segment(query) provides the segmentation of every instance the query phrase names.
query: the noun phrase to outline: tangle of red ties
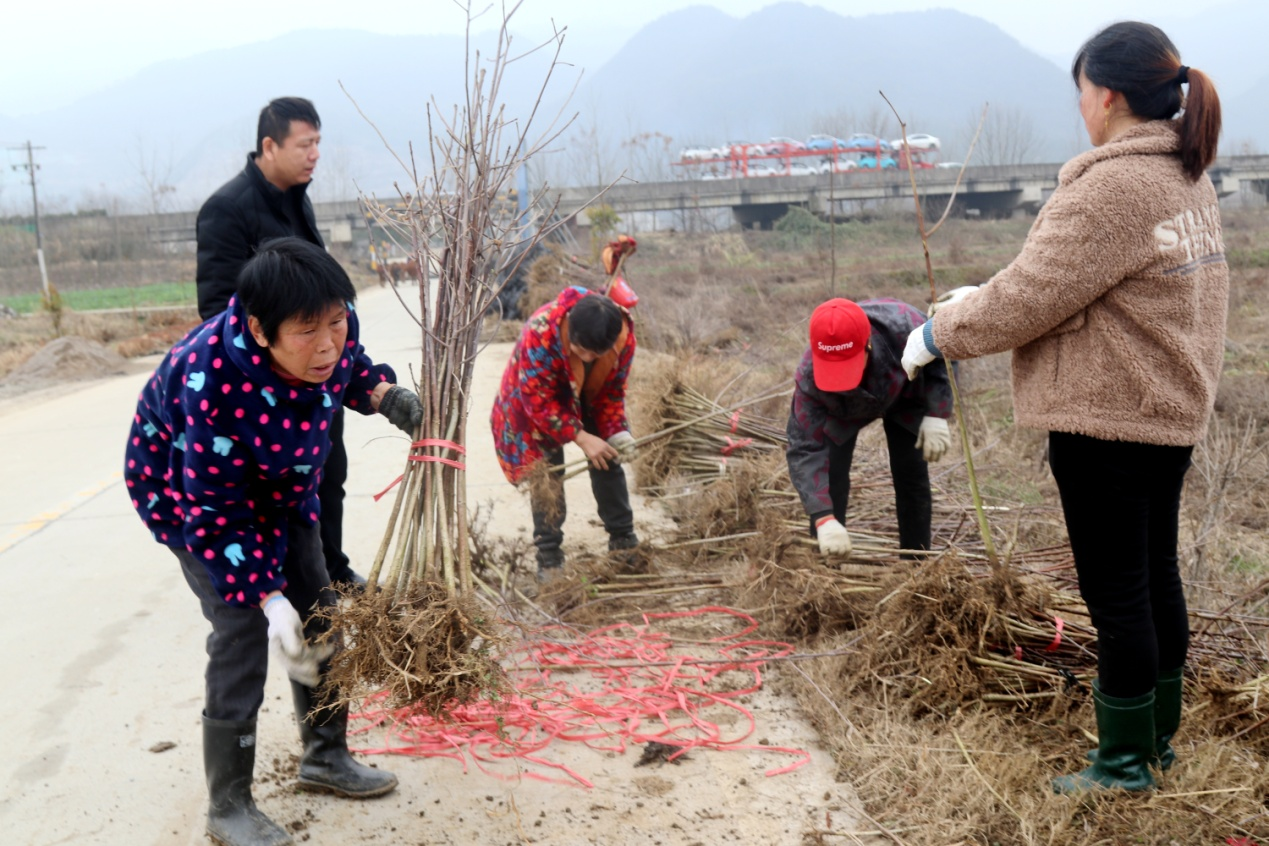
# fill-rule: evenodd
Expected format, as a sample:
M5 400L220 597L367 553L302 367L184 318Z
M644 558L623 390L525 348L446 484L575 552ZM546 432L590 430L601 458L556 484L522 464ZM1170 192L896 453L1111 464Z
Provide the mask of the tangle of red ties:
M754 618L729 608L711 606L689 611L644 615L642 625L618 623L582 634L560 627L544 629L517 645L503 660L512 688L497 697L455 707L444 722L410 709L391 711L375 707L373 696L356 715L349 734L363 734L380 727L386 729L387 744L356 751L450 758L461 763L466 773L469 761L486 774L505 779L527 778L591 787L585 775L550 757L551 748L558 743L581 743L597 751L623 753L631 745L655 741L678 749L666 758L671 761L693 749L760 751L797 758L791 763L766 770L767 777L789 772L810 762L806 750L747 742L756 729L756 719L740 700L762 687L764 662L793 653L791 644L750 638L759 626ZM743 624L741 630L705 640L682 641L656 629L656 622L691 617L711 623Z

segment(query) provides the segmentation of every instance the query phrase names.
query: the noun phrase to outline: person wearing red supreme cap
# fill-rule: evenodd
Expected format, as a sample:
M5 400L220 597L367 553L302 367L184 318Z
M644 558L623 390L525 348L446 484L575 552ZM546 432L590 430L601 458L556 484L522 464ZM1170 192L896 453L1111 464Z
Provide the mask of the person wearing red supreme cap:
M809 516L812 531L823 555L849 556L852 546L844 524L850 488L850 470L858 431L873 421L881 418L886 436L894 485L900 544L905 551L930 549L932 506L927 462L939 460L951 444L947 420L953 408L947 372L941 361L927 366L917 379L909 382L900 362L908 334L927 319L920 310L892 298L855 302L837 297L820 305L810 319L810 345L797 370L789 422L787 458L791 478Z

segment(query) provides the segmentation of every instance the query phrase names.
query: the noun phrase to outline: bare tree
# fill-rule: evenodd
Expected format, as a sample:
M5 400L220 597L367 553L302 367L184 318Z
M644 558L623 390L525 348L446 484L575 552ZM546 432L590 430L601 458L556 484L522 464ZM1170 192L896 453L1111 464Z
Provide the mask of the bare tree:
M347 147L339 146L323 148L318 176L314 181L309 193L315 200L322 202L347 201L357 197L357 186L349 170L350 152Z
M592 109L589 122L579 122L566 140L566 157L570 181L577 184L598 186L608 184L615 175L614 158L607 132L603 128L596 113Z
M666 181L671 178L670 163L674 159L673 138L660 132L641 132L621 142L621 146L625 160L625 170L632 178L642 181Z
M838 138L845 139L851 134L859 130L859 121L854 112L848 109L840 107L831 111L813 113L811 120L812 132L816 134L827 134Z
M1253 138L1245 138L1225 143L1229 155L1240 156L1252 156L1263 155L1263 149L1257 140Z
M135 147L130 159L144 191L144 197L147 209L150 213L156 215L164 213L172 203L176 189L172 184L173 156L170 141L166 151L160 152L154 148L147 148L144 140L139 135L135 140Z
M976 164L987 165L1018 165L1034 161L1040 150L1040 135L1030 114L1015 106L992 106L983 125L977 148ZM962 134L965 139L972 137L980 122L980 114L975 112L967 115L962 127Z
M879 105L873 105L861 118L863 126L856 131L867 132L881 139L889 140L894 137L895 127L892 116L888 110Z

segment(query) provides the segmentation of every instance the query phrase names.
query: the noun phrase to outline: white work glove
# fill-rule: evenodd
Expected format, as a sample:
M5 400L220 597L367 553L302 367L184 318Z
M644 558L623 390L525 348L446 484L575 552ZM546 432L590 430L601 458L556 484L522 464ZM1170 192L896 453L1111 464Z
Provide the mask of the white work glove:
M931 329L932 319L912 330L908 337L901 359L901 364L910 381L914 380L921 368L939 357L935 350L931 348L933 344Z
M618 451L620 463L629 463L634 461L637 455L637 446L634 436L628 431L620 431L607 439L607 443Z
M930 305L927 311L927 316L931 317L939 310L945 306L961 301L978 290L978 286L962 286L953 289L938 297L936 301Z
M915 446L923 451L924 460L931 463L939 461L949 448L951 439L947 420L939 417L926 416L922 420L916 440Z
M829 517L817 525L817 537L821 554L827 556L832 555L849 557L851 553L851 544L848 532L844 526L834 518Z
M271 651L280 657L289 678L308 687L316 687L320 681L319 665L333 653L331 645L311 646L305 640L301 618L289 600L279 594L266 602L263 609L268 622L268 638Z

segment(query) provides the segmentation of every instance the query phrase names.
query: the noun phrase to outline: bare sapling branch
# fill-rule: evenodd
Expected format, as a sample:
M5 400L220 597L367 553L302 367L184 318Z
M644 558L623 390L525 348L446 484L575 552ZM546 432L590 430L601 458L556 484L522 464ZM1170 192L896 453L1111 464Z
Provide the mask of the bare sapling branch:
M520 3L505 4L490 54L474 48L473 23L478 16L470 3L457 3L468 19L462 102L444 109L433 97L425 106L428 147L422 173L412 144L407 156L398 155L379 133L409 181L395 185L397 196L391 204L361 195L373 227L404 253L407 272L418 284L417 308L406 307L421 327L418 392L423 412L401 475L383 541L375 558L364 598L331 611L338 628L357 631L356 642L336 656L330 676L346 698L387 687L394 705L418 705L434 715L498 685L499 671L490 651L499 636L481 606L473 573L465 468L467 427L474 369L484 317L493 310L508 272L517 268L527 254L563 222L542 204L525 212L508 198L519 170L560 132L559 127L537 127L535 118L559 61L566 30L562 28L528 51L514 52L509 24ZM502 102L506 71L513 61L522 70L534 55L548 65L526 117Z
M972 446L968 434L966 418L953 368L948 364L948 380L951 388L959 435L965 461L972 499L988 560L993 570L999 571L1001 567L980 493L973 461ZM938 298L928 243L930 233L925 226L921 197L916 182L914 170L909 162L908 172L915 205L916 217L930 290L930 304L936 303ZM906 124L892 103L883 92L879 93L893 112L900 128L905 150L908 146ZM969 160L968 154L960 170L962 175ZM955 197L954 192L946 207L950 209ZM983 118L988 107L984 106ZM958 175L957 187L961 181ZM979 130L983 124L980 119ZM946 209L943 218L947 215Z

